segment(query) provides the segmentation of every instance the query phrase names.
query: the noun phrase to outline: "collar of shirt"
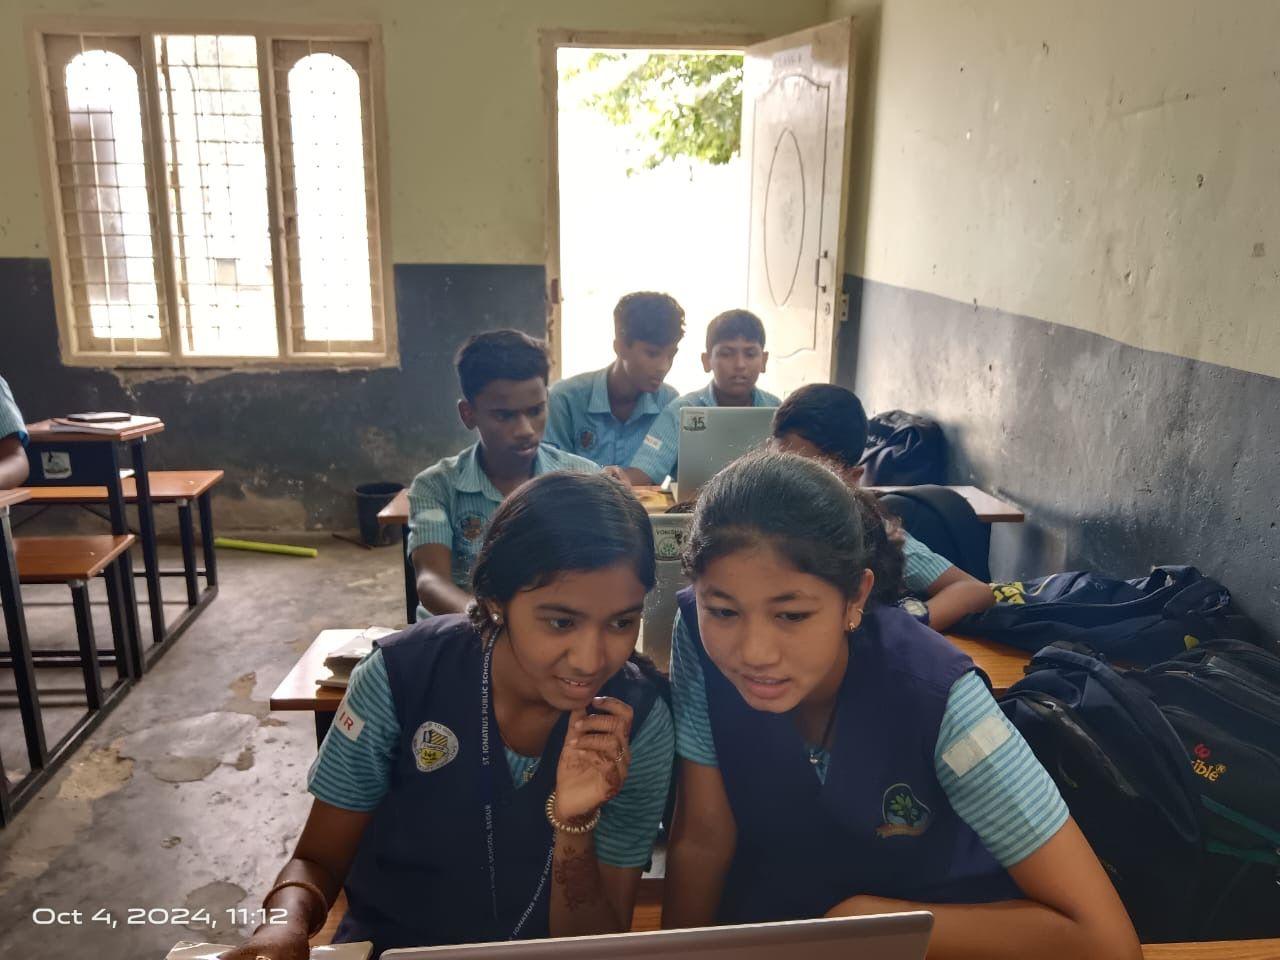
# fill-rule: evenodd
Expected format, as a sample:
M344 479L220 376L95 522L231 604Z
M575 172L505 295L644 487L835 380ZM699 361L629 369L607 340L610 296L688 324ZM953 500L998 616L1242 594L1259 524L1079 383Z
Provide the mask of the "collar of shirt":
M461 493L479 493L495 503L501 503L505 498L496 488L479 462L479 444L477 443L459 455L454 482L454 489ZM558 469L555 448L550 447L545 443L541 443L535 458L533 470L531 476L538 476Z
M611 367L606 367L595 374L592 381L592 388L587 407L587 413L613 416L608 393L608 374ZM643 416L657 414L661 411L654 393L643 392L639 395L636 405L626 423L630 423Z
M689 405L693 406L718 407L715 393L713 380L702 390L691 395L693 401ZM755 407L762 406L760 390L753 385L751 396L751 406Z

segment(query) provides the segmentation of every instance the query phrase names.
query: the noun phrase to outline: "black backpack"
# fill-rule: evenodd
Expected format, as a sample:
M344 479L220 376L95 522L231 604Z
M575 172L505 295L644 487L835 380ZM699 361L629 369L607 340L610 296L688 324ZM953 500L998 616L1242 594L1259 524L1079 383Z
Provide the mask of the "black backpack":
M1226 587L1189 566L1156 566L1147 577L1121 581L1085 571L1062 573L1027 581L992 585L997 598L996 605L983 613L964 618L953 629L958 634L987 638L1033 652L1058 641L1082 643L1114 660L1140 665L1155 663L1177 655L1205 641L1225 637L1254 639L1248 619L1230 614L1230 595Z
M1046 648L1033 657L1027 676L1002 697L1000 704L1057 784L1077 822L1107 870L1143 941L1219 939L1277 936L1280 925L1280 660L1251 645L1217 641L1147 671L1117 671L1100 657L1065 643ZM1261 713L1244 719L1234 704L1244 692ZM1239 728L1242 723L1266 742L1245 742ZM1276 716L1276 724L1255 726L1259 716Z
M980 520L967 500L954 490L947 487L928 484L906 488L883 494L879 501L887 512L899 518L903 527L909 534L965 572L983 582L989 581L990 526Z
M936 421L899 410L879 414L869 420L867 447L859 463L865 468L865 483L869 485L901 485L940 484L945 480L946 464L946 442L941 428Z

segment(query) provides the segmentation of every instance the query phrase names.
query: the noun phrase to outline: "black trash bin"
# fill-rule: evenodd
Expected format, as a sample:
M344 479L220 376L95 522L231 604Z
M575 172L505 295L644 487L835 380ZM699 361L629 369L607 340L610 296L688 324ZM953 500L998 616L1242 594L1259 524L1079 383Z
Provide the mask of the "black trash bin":
M404 488L404 484L389 482L378 482L358 485L355 489L360 537L363 542L372 547L389 545L400 540L400 531L398 525L379 526L376 515Z

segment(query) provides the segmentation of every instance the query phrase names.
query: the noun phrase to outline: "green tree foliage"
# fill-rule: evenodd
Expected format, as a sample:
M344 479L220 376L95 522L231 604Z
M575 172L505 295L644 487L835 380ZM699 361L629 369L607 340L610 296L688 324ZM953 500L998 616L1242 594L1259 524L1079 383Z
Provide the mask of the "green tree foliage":
M670 160L685 158L725 165L739 152L742 103L743 56L739 54L683 52L679 53L652 53L638 62L615 86L584 101L618 126L640 125L647 152L640 167L651 170ZM588 58L587 70L624 59L624 54L600 51Z

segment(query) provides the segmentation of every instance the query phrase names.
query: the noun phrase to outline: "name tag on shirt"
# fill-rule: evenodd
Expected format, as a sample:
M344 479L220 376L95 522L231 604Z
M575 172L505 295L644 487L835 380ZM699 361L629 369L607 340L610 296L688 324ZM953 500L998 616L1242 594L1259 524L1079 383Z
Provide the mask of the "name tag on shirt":
M663 441L652 435L646 435L643 442L647 446L654 450L659 451L663 448Z
M351 710L344 699L335 716L333 723L333 727L353 742L357 740L365 724L364 720Z
M962 737L950 746L942 755L942 759L957 777L963 777L1010 738L1011 732L1001 716L991 715L976 724Z

